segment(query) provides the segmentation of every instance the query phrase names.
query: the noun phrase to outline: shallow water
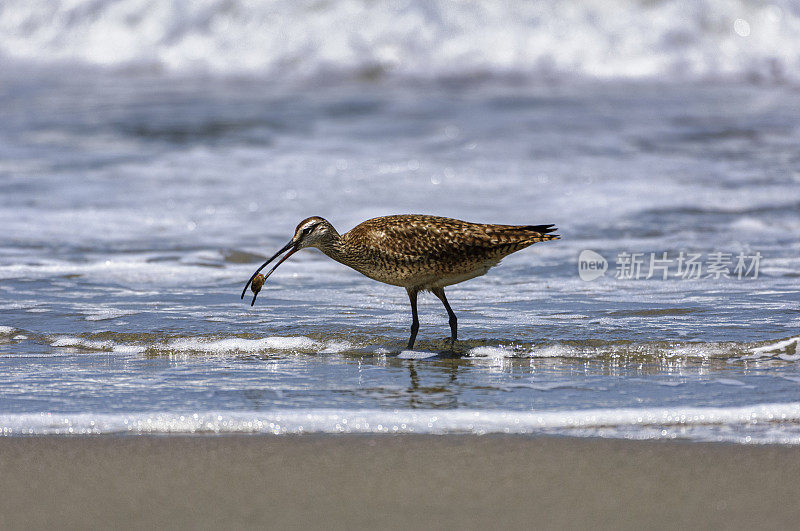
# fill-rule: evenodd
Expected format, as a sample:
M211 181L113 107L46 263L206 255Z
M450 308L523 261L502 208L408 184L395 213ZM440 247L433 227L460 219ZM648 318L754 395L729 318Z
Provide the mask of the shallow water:
M800 440L799 254L800 209L800 93L791 87L701 83L685 86L657 82L591 81L549 84L488 80L375 82L351 81L333 85L274 86L257 77L238 79L157 76L90 70L57 77L34 69L5 75L0 90L0 227L0 429L4 433L411 431L418 432L511 432L797 444ZM418 350L403 351L411 318L404 290L377 284L311 250L298 253L270 278L254 308L238 294L256 266L289 239L298 220L321 214L343 232L368 217L403 212L431 213L476 221L527 224L556 223L563 240L543 243L509 257L488 275L447 289L457 315L461 342L448 349L446 315L434 296L422 296ZM757 276L688 279L616 279L615 261L621 252L677 256L682 252L715 253L762 255ZM588 282L578 276L578 254L589 248L610 261L606 275Z

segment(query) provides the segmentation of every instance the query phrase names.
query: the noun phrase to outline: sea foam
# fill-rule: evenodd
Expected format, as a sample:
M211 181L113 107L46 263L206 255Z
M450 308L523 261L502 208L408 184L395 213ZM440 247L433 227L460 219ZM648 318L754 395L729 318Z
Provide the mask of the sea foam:
M140 343L119 342L111 340L102 340L66 335L53 337L50 342L51 347L66 347L90 350L124 353L140 353L146 351L170 353L195 353L217 355L229 355L268 352L298 352L328 354L337 353L354 348L352 344L346 341L329 340L319 341L303 336L275 336L253 339L235 337L219 338L201 336L195 337L176 338L159 341Z
M366 434L399 433L446 434L451 433L496 434L528 434L545 433L549 430L589 430L580 433L590 434L595 430L617 429L616 434L624 434L627 427L674 427L693 428L729 426L735 430L728 435L730 440L743 440L733 432L739 427L771 425L794 426L800 423L800 403L772 403L732 407L681 407L602 409L546 411L398 409L390 410L359 410L331 409L179 413L163 412L119 414L67 414L49 413L0 415L0 435L50 434L93 434L116 433L141 434L166 433L256 433L267 434L340 433ZM785 444L788 431L775 433ZM800 431L794 429L794 444L800 443ZM759 442L772 442L762 433Z
M221 339L201 338L194 338L174 339L164 343L154 345L155 350L167 350L189 352L198 352L214 354L249 353L254 353L268 351L336 352L347 348L347 344L320 342L307 337L300 336L292 337L279 337L275 336L256 339L232 338Z
M743 356L743 359L755 359L765 357L775 357L789 361L795 361L800 360L800 336L799 336L756 347L751 349L751 354Z
M428 78L483 75L513 75L537 79L571 75L593 78L658 78L667 79L732 78L742 80L800 80L800 11L792 0L774 0L768 3L734 0L638 2L610 2L603 0L579 0L536 2L452 2L445 0L412 0L388 6L384 3L356 0L339 2L222 0L159 2L144 0L99 0L91 2L64 2L6 0L0 14L0 53L8 58L38 63L77 62L105 67L130 67L182 73L254 74L284 78L306 78L328 74L374 78L384 74Z

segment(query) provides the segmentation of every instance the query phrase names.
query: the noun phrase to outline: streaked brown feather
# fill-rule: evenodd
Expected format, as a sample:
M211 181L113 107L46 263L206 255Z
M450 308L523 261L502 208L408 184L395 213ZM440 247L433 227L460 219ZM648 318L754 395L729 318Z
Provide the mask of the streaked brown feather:
M559 239L551 225L523 226L472 223L451 218L423 215L394 215L367 220L343 235L335 249L322 249L326 254L375 280L408 288L425 289L444 286L484 274L505 256L538 242Z

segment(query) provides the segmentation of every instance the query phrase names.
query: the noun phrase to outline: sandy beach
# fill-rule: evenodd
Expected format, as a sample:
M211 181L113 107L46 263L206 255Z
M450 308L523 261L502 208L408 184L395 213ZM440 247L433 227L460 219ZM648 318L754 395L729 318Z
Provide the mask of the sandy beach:
M483 528L487 527L538 528L632 528L646 525L651 528L787 528L800 519L800 507L789 498L800 484L800 453L795 448L774 446L756 447L696 443L487 436L473 436L129 437L98 437L24 437L0 439L0 469L6 488L0 502L3 528L170 527L371 528Z

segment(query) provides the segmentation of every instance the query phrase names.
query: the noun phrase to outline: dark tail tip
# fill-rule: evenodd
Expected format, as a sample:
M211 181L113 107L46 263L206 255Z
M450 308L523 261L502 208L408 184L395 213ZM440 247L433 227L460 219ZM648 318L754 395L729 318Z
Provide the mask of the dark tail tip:
M525 226L526 229L538 232L544 234L548 234L554 232L558 229L552 223L547 225Z

